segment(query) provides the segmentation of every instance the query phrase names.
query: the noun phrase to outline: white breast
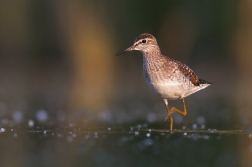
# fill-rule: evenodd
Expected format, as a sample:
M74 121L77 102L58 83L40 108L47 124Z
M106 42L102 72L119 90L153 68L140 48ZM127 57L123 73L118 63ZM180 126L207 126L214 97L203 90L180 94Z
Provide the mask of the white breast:
M153 90L157 93L160 94L162 98L173 99L177 99L182 97L183 96L183 92L182 90L183 86L179 83L178 82L168 81L167 80L163 82L147 82L147 83L150 87Z
M189 84L185 82L180 82L168 80L164 81L154 82L148 82L147 80L147 83L153 91L154 90L156 93L160 94L161 97L167 99L175 100L180 98L184 98L188 96L193 93L194 93L209 86L209 84L202 84L198 86L194 86L193 84ZM190 82L189 79L188 82Z

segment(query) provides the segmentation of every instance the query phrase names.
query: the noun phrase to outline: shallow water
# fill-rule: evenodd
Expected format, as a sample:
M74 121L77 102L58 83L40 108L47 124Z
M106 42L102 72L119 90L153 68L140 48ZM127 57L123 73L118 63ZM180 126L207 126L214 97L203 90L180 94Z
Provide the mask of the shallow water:
M139 103L135 103L127 107L117 107L114 109L95 112L84 110L68 113L63 111L51 112L42 109L36 110L29 114L25 111L15 110L12 112L2 112L0 119L0 166L22 167L47 166L75 167L84 166L99 166L103 167L120 166L124 167L133 166L144 166L148 167L157 166L198 166L206 167L215 166L219 167L228 166L250 166L251 163L250 158L252 154L252 131L250 127L242 123L236 123L232 117L221 117L216 114L212 116L214 110L204 111L204 114L199 113L193 117L189 118L196 112L192 112L186 117L182 117L177 114L173 114L174 122L174 130L169 131L169 122L164 122L165 109L162 103L160 109L152 108L146 105Z
M113 127L103 128L57 128L52 130L43 128L44 127L39 127L36 129L26 129L28 130L22 129L16 129L18 130L13 129L9 129L3 128L0 129L0 133L25 133L29 134L30 133L40 134L40 133L53 135L54 134L66 133L73 134L71 133L78 134L122 134L120 135L129 134L133 134L137 135L144 134L161 134L159 135L168 134L185 134L183 135L190 134L197 134L201 135L205 134L209 135L211 134L226 135L248 135L252 137L252 130L227 130L207 129L193 129L195 130L189 129L175 129L171 130L165 129L147 129L130 127L120 128Z
M241 159L239 156L238 139L243 139L247 142L250 155L252 154L252 130L227 130L205 129L175 129L172 131L165 129L157 129L133 127L119 127L91 128L73 127L47 128L40 126L31 127L0 128L0 140L1 160L0 162L1 166L79 166L239 166Z

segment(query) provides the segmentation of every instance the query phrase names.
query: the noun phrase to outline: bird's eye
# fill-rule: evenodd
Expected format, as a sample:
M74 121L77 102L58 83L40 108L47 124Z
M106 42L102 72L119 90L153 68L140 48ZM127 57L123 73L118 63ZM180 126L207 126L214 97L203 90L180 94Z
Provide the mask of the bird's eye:
M147 41L146 40L142 40L142 43L146 43Z

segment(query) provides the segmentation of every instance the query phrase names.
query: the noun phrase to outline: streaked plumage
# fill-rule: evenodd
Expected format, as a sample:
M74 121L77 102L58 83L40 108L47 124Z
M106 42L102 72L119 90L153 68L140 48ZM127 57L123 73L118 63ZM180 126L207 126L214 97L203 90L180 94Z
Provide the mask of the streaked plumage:
M168 112L166 119L170 118L170 121L173 122L171 116L173 112L177 112L185 116L186 112L185 103L184 104L184 112L181 111L175 108L169 109L168 106L168 99L183 99L191 94L196 92L207 87L212 84L200 78L186 65L176 60L170 58L166 56L162 55L155 37L150 34L145 33L138 36L135 40L133 46L132 46L125 50L116 54L117 56L126 52L134 50L138 50L142 52L143 56L143 65L144 77L147 83L150 87L153 90L157 93L163 98L167 108ZM171 130L172 128L172 123L171 124Z

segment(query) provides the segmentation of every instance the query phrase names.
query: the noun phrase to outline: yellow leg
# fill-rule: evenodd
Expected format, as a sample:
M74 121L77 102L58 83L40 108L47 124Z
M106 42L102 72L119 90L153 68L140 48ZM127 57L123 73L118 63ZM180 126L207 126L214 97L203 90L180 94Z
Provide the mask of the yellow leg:
M165 104L167 109L167 113L168 112L166 117L165 120L165 121L169 119L170 121L170 130L172 130L173 126L173 118L170 116L175 112L176 112L184 116L188 115L187 114L186 106L185 103L184 98L182 99L183 101L184 110L182 111L174 107L171 108L171 110L169 109L168 104L168 100L166 99L164 99Z
M174 129L173 128L173 119L174 118L170 117L170 130Z

